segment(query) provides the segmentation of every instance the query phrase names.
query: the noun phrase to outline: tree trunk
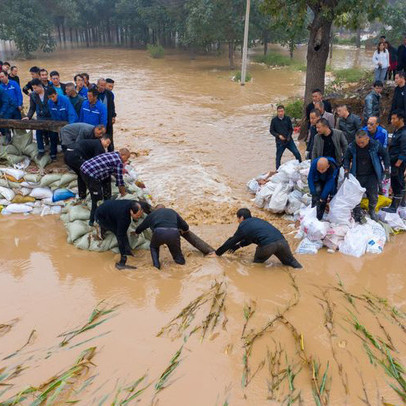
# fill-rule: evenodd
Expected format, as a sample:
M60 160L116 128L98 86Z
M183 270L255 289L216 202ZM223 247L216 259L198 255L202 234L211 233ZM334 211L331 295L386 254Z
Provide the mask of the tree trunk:
M356 46L357 48L361 48L361 28L358 28L356 32Z
M268 43L267 39L264 39L264 56L266 56L268 51Z
M294 49L295 45L293 40L290 40L289 43L289 50L290 58L292 61L293 57Z
M65 121L43 120L28 120L6 119L0 119L1 128L20 129L41 130L45 130L58 132L62 127L69 123Z
M62 38L61 33L60 24L57 25L58 34L59 42L62 43Z
M234 58L234 41L232 40L228 42L229 58L229 62L230 70L231 70L235 69Z
M314 18L310 26L310 35L308 43L307 56L307 63L304 102L305 107L311 100L311 94L313 89L317 88L324 92L326 63L328 58L332 20L323 16L321 12L317 10L314 10ZM305 138L307 131L307 122L305 119L302 125L299 139Z
M62 21L62 32L63 42L66 43L66 36L64 23Z

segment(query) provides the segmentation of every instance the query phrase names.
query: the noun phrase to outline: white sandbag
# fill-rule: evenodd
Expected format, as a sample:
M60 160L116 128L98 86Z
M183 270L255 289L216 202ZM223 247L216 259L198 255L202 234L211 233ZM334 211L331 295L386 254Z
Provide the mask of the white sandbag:
M274 175L270 177L270 182L272 182L276 184L285 183L287 183L289 180L289 176L284 172L279 172Z
M19 189L19 193L23 196L27 196L31 193L32 189L27 187L23 187Z
M366 252L375 254L379 254L383 252L384 246L386 242L386 233L382 225L377 222L367 218L367 223L371 228L372 233L367 243L367 247Z
M398 209L398 213L400 217L402 220L406 220L406 207L401 207Z
M311 195L308 193L304 193L303 195L302 193L301 202L306 206L307 206L311 205L312 199Z
M404 221L402 219L398 213L388 213L384 211L380 210L378 214L378 218L382 221L390 225L393 229L397 231L406 230L406 226Z
M76 206L71 206L68 213L70 223L76 220L89 220L90 216L90 211L88 208L84 207L81 205L74 205Z
M257 193L259 188L259 184L257 180L254 178L255 179L251 179L247 184L247 188L250 193L255 194Z
M266 203L271 197L276 187L275 183L269 182L267 183L261 187L257 193L254 201L257 207L262 208L263 208Z
M327 218L331 222L337 224L351 224L351 212L361 201L366 189L361 187L361 186L357 179L350 173L349 179L345 179L342 185L333 198L330 203L330 210Z
M15 164L14 167L16 169L24 171L30 164L30 160L27 156L23 158L25 159L19 163ZM24 155L26 155L25 153Z
M5 199L0 199L0 205L2 206L6 206L10 204L11 204L11 202Z
M72 182L76 182L77 180L77 175L74 173L66 173L64 174L63 174L59 182L57 187L60 188L65 188L69 189L68 187Z
M11 204L9 204L6 209L5 209L2 211L7 210L8 213L28 213L32 211L33 209L34 208L27 204L23 204L13 203Z
M0 172L4 173L13 177L17 181L23 178L25 174L26 173L22 170L10 168L0 168Z
M287 204L288 199L288 195L291 189L292 188L288 185L284 184L279 184L274 191L272 195L271 199L269 203L266 207L268 209L272 212L275 213L280 213L284 212Z
M335 251L339 248L341 244L344 240L344 236L341 236L333 234L327 234L325 238L323 240L323 245L330 249Z
M49 198L52 199L53 193L50 188L44 187L38 187L31 190L30 196L35 198L38 199L45 199Z
M301 197L302 199L302 194L299 190L294 190L288 194L288 202L287 206L285 210L287 214L293 214L297 213L300 209L302 204Z
M0 196L1 196L5 199L9 201L13 200L15 196L15 192L12 189L0 186Z
M365 254L368 242L372 233L371 225L366 224L358 224L350 229L346 235L343 242L340 246L339 251L344 254L356 257L360 257Z
M299 165L299 161L297 160L291 160L281 165L278 169L278 173L282 173L285 174L288 180L291 179L295 172L297 172L297 169Z
M46 187L52 184L53 183L58 182L61 180L62 176L61 174L47 174L43 176L40 181L40 187Z
M66 226L68 234L68 242L74 242L79 238L91 231L91 228L86 221L76 220L76 221L69 223L66 224Z
M323 239L327 235L327 231L329 227L329 222L320 221L315 217L308 217L301 222L301 227L308 239L312 241L318 241Z
M320 241L312 241L307 238L304 238L300 243L296 250L296 253L301 254L317 254L318 250L323 247L323 243Z
M24 177L25 181L29 183L35 183L33 184L39 183L41 179L41 175L37 174L26 174Z

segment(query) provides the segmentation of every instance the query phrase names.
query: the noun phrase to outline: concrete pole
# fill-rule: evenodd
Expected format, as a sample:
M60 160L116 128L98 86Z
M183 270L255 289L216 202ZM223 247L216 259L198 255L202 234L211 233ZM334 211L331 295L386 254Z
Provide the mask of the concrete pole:
M242 59L241 78L241 86L245 85L247 66L247 57L248 37L249 27L250 5L250 0L247 0L246 7L245 25L244 32L243 53Z

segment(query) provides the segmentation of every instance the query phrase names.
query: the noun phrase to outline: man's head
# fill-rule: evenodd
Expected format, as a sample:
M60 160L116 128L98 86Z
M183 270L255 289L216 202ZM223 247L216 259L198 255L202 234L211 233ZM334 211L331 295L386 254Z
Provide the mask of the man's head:
M318 121L317 120L316 127L318 134L324 135L328 135L331 133L331 129L328 120L324 118L320 118Z
M81 90L84 86L84 79L82 75L80 74L76 74L74 77L74 81L78 90Z
M236 214L239 223L240 223L245 220L252 217L250 210L246 208L242 208L238 210Z
M113 79L109 78L106 78L106 86L107 90L112 91L113 91L114 87L114 83L115 83Z
M317 108L312 110L311 110L309 118L311 126L315 126L317 122L321 117L321 113Z
M130 214L132 218L132 219L136 220L140 218L143 214L143 211L141 206L138 202L134 201L131 204L130 210Z
M130 152L127 148L123 148L119 150L119 152L120 156L124 164L125 163L126 163L130 157Z
M379 43L384 43L386 40L386 36L382 35L381 37L380 35Z
M285 113L285 109L283 105L278 105L277 108L277 114L278 118L282 119L283 118L284 118Z
M41 94L45 91L44 90L42 83L39 78L34 78L31 83L33 90L36 94Z
M17 76L18 74L18 70L17 66L13 66L10 68L10 72L13 76Z
M406 81L405 80L405 73L403 72L397 72L395 76L395 82L397 86L401 87L405 86Z
M0 71L0 82L4 84L7 84L9 80L8 75L6 71Z
M323 96L321 90L319 89L314 89L312 92L312 99L313 103L315 103L321 101L322 101Z
M376 93L381 94L383 90L383 85L382 81L375 81L373 85L374 89Z
M100 78L99 80L98 78L97 85L97 90L100 92L98 93L103 93L106 89L106 80L104 78Z
M323 157L320 157L317 163L317 171L320 173L325 173L328 169L330 166L330 164L327 158Z
M10 70L10 68L11 66L9 62L3 62L2 69L3 71L8 73Z
M349 112L347 105L344 104L337 107L337 113L340 118L347 118L350 113Z
M319 102L314 103L315 109L318 109L320 112L322 116L325 112L325 109L323 101L319 101Z
M39 73L40 77L40 80L45 83L46 82L48 82L48 71L45 69L40 69Z
M87 95L89 103L92 104L96 103L96 102L98 98L99 93L97 89L95 88L93 88L89 90Z
M371 116L370 118L369 116L367 123L367 127L368 131L372 134L375 134L379 125L379 118L375 116Z
M52 71L50 74L50 79L54 86L59 87L60 85L60 76L58 72L56 71Z
M88 74L86 73L81 73L82 78L83 76L84 82L86 86L89 85L90 81L90 78Z
M72 98L76 97L77 93L74 83L70 82L69 81L66 85L65 90L67 96Z
M370 139L366 131L362 130L359 130L356 134L355 141L358 147L363 148L365 148L369 143Z
M49 87L47 91L47 95L49 100L51 100L55 103L57 103L58 100L58 96L56 91L53 87Z
M405 120L406 118L404 112L400 110L398 110L394 112L391 117L391 124L397 129L398 129L402 128L405 124Z
M36 66L32 66L34 67L31 67L29 71L31 75L32 79L37 79L35 78L39 79L39 76L40 68Z
M94 137L97 138L101 138L102 136L106 134L106 127L102 124L98 124L100 125L95 126L93 132Z
M157 204L154 209L155 210L166 208L167 207L163 204Z
M111 144L111 137L109 135L105 134L101 136L100 141L104 149L107 150L107 149Z

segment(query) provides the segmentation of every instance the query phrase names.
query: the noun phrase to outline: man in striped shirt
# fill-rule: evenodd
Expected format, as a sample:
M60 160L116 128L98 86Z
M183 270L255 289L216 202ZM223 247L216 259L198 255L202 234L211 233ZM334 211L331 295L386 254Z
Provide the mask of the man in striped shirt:
M130 153L128 149L124 148L117 151L104 153L84 162L80 169L82 177L86 184L91 195L92 204L90 216L89 225L93 226L98 200L107 200L111 198L111 175L115 176L117 185L122 196L126 194L123 178L123 169L124 165L130 157Z

